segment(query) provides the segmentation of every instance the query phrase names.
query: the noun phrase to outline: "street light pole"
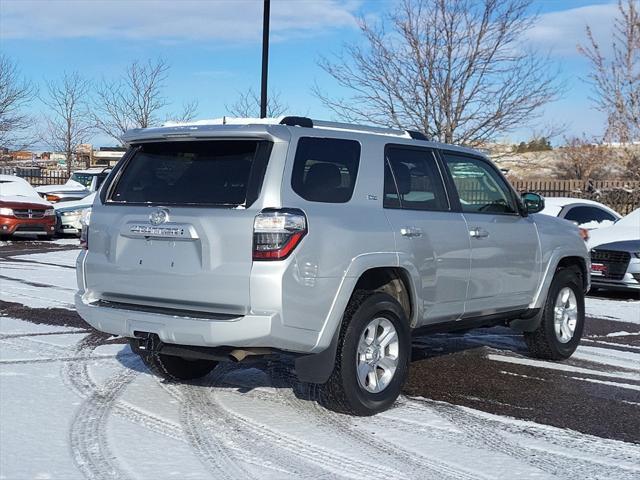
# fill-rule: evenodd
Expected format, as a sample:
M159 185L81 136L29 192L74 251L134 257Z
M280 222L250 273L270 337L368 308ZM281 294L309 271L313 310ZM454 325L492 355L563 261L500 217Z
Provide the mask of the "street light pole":
M263 34L262 57L262 66L261 89L260 112L260 118L266 118L267 114L267 88L268 66L269 35L270 4L270 0L264 0L263 19Z

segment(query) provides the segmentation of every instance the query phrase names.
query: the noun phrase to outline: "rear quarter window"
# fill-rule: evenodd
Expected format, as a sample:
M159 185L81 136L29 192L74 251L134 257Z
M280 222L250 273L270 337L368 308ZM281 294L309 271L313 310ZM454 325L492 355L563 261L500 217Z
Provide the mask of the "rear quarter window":
M248 205L256 198L262 183L262 179L272 143L260 140L215 140L207 141L159 142L138 145L134 154L123 167L109 193L108 201L118 203L133 203L179 205L197 205L230 206Z
M292 174L292 188L300 196L308 201L330 203L346 203L351 199L355 185L358 171L361 148L359 143L353 140L307 137L301 137L298 142Z

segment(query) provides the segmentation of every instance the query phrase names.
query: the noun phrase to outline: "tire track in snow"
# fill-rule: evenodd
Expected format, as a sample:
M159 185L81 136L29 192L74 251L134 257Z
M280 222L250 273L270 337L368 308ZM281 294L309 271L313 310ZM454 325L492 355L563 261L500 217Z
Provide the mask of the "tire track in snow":
M132 370L112 376L99 390L94 391L88 398L84 400L73 419L69 435L72 457L76 465L86 479L91 480L119 480L128 479L127 475L118 463L117 459L110 449L106 436L106 424L118 396L135 377L137 373Z
M180 425L152 414L118 398L113 408L113 413L135 424L139 425L159 434L182 442L186 441ZM99 387L90 376L87 362L64 362L61 368L61 374L64 384L81 398L85 399L91 396ZM80 340L75 348L76 354L96 349L100 340L95 335L102 335L94 333L94 337L88 336ZM136 355L132 353L130 357L137 359Z
M236 469L243 463L256 465L262 469L267 468L276 472L278 478L287 477L320 479L326 477L326 471L315 465L309 465L290 452L285 452L241 425L217 402L209 395L210 390L223 386L223 378L231 368L227 365L220 365L200 384L186 384L165 382L161 384L166 391L180 402L183 407L182 416L185 432L191 444L199 453L199 458L205 462L207 466L213 469L220 469L221 455L232 463L232 469L222 468L226 475L233 474L235 478L248 478L251 473L243 469L240 473ZM233 385L224 384L228 388ZM254 396L258 402L262 400Z
M417 478L450 479L476 480L488 477L476 474L439 460L427 457L411 451L407 451L392 442L385 441L379 437L357 427L353 425L352 419L348 416L329 411L320 404L320 395L317 387L310 385L307 389L307 395L310 401L298 399L295 395L289 396L281 395L287 398L291 407L312 415L318 421L339 432L341 436L345 436L354 440L367 448L378 457L382 456L393 462L400 461L403 466L410 468L409 475L413 475ZM279 392L283 389L294 389L299 382L292 372L283 370L284 366L272 364L271 375L280 385Z
M575 442L563 447L564 453L556 453L515 443L507 438L504 433L514 433L505 428L500 421L487 418L479 417L457 406L425 400L411 400L406 407L418 410L422 410L427 406L462 430L470 439L478 444L485 445L491 449L523 461L528 464L545 472L561 478L598 478L607 479L612 478L630 480L638 478L639 468L628 468L622 465L617 465L613 462L602 462L596 457L592 460L584 458L591 455L577 455L570 452L575 450ZM542 440L548 441L547 437L540 436ZM602 451L598 451L598 456L602 456Z
M178 401L181 407L181 425L187 441L195 452L197 457L216 479L220 478L233 480L238 479L251 478L250 474L241 464L242 458L236 458L234 452L228 448L228 440L220 428L214 428L226 424L225 419L217 415L211 415L217 422L213 426L211 418L203 413L194 400L192 389L203 388L196 385L176 383L164 380L159 382L164 391Z
M288 471L288 475L297 478L311 478L315 479L343 477L358 478L367 477L378 478L382 475L386 478L398 478L393 470L383 466L375 466L350 457L318 445L308 443L302 438L280 431L275 430L264 424L253 420L228 408L220 401L218 387L222 385L225 375L236 368L227 365L218 367L204 383L196 385L194 389L189 391L191 395L184 400L187 408L199 410L206 419L216 418L217 422L211 422L212 431L201 437L210 442L212 441L211 435L219 434L222 427L229 432L238 440L245 442L244 453L253 451ZM192 434L198 438L202 435L203 422L198 422L196 429ZM264 400L254 395L249 396L258 401ZM236 387L230 383L224 383L228 387Z
M113 375L101 386L96 385L90 377L86 362L68 362L69 368L64 372L69 376L62 375L69 380L72 387L78 393L86 397L74 415L69 434L71 452L74 462L85 478L89 480L115 480L127 479L128 476L118 463L117 459L110 449L106 436L107 421L120 394L137 377L138 371L127 369ZM88 356L108 335L97 333L92 333L79 341L74 349L77 356Z

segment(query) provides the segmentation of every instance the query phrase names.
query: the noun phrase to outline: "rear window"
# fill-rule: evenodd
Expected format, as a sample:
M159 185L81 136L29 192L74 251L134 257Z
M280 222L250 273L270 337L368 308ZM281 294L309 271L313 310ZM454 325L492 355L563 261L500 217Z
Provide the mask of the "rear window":
M292 176L292 189L303 198L309 201L331 203L346 203L351 199L355 184L358 170L360 154L360 144L352 140L306 137L301 137L298 142Z
M134 148L133 154L124 166L109 194L109 201L121 203L134 203L180 205L248 206L258 197L271 147L271 142L256 140L218 140L216 141L202 141L162 142L142 144Z

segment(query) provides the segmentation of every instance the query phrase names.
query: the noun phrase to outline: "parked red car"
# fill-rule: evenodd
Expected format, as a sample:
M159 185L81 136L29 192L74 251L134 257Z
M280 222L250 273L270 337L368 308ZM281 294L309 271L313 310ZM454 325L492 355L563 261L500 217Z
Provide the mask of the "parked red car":
M12 235L27 235L50 238L55 234L56 216L52 205L41 198L32 186L24 179L10 175L0 175L0 236L5 237Z

